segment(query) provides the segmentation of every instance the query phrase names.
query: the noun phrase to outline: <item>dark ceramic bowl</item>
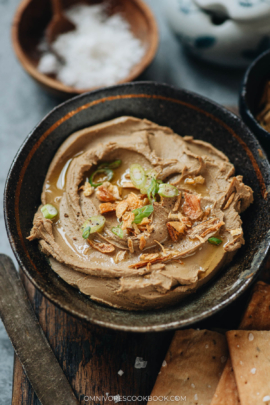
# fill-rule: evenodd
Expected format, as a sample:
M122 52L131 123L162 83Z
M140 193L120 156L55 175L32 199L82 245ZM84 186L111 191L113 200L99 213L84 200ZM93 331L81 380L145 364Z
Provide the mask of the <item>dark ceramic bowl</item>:
M250 65L245 74L241 90L239 101L239 108L242 119L259 140L266 151L270 158L270 133L265 130L258 122L255 117L259 112L259 107L265 84L270 78L270 49L262 54Z
M269 249L270 239L269 233L270 223L269 198L267 191L270 185L270 168L268 162L260 158L258 151L260 146L256 139L242 121L224 108L198 95L161 84L146 82L137 82L112 87L81 95L60 105L44 118L26 139L16 156L9 172L5 189L4 206L6 225L10 242L19 264L27 276L40 291L55 304L75 316L87 321L114 329L139 332L158 331L185 327L207 318L232 302L249 287L257 275ZM187 134L211 143L227 155L236 168L236 173L244 176L244 180L254 191L254 203L242 216L246 243L239 251L230 265L219 272L217 276L195 294L191 295L176 306L166 309L143 312L131 312L114 309L95 303L59 278L51 269L44 255L39 252L38 244L26 240L31 228L34 214L39 206L42 187L47 169L58 148L69 135L85 127L118 117L123 115L130 115L151 120L159 124L171 127L176 133Z

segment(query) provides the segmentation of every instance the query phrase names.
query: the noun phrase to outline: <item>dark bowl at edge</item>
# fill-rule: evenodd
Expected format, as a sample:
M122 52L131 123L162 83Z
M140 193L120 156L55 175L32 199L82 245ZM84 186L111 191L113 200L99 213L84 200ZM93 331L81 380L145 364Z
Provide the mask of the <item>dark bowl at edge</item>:
M270 133L261 126L256 119L256 115L260 112L260 103L263 93L264 87L270 78L270 49L262 54L251 63L244 76L239 99L239 108L240 114L243 120L259 140L268 155L268 160L270 157Z
M37 288L50 300L64 310L79 318L102 326L120 330L139 332L159 331L185 327L209 317L232 302L249 287L258 274L269 250L270 238L269 232L270 224L269 200L270 168L267 160L261 158L257 149L261 148L257 140L241 120L224 108L196 94L161 84L150 82L135 82L103 89L76 97L58 106L41 121L25 140L12 163L6 182L4 200L4 213L9 240L21 268ZM205 286L175 306L160 310L141 312L130 312L111 308L95 303L59 278L51 269L44 255L39 251L37 241L31 242L26 240L31 228L34 214L40 203L41 190L48 167L56 151L66 138L75 131L123 115L130 115L151 120L161 125L168 126L181 135L190 135L211 143L226 154L235 166L237 174L244 176L244 182L254 189L254 202L242 216L244 232L246 243L237 253L233 261Z

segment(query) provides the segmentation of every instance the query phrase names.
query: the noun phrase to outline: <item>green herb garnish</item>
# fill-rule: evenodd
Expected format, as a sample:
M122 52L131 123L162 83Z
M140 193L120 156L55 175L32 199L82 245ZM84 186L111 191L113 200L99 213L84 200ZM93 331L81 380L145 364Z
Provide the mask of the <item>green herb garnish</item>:
M104 216L100 215L98 216L94 216L85 221L81 228L82 232L82 236L84 239L88 239L89 235L96 232L100 232L103 228L106 220Z
M52 219L58 215L58 211L57 210L54 206L50 204L45 204L41 209L42 215L43 213L44 218L48 219Z
M220 245L222 242L222 240L218 238L214 237L212 237L208 239L208 242L214 245Z
M134 213L135 217L133 221L135 224L139 224L144 219L142 218L148 217L151 215L154 210L153 205L147 205L141 208L138 208L132 211Z
M114 174L112 170L108 168L101 168L97 170L91 175L91 176L89 180L90 185L96 188L97 187L103 184L104 181L108 181L110 181L113 177ZM104 173L105 173L107 177L107 178L103 181L98 183L94 183L94 179L96 175L100 174Z
M83 231L82 236L84 239L88 239L89 236L91 232L91 228L90 226L86 226Z
M136 188L140 189L144 186L146 179L145 171L144 170L141 165L137 164L133 164L130 168L130 177L133 184Z
M144 185L140 188L141 193L143 194L147 194L149 188L151 184L152 179L156 179L157 175L156 171L153 169L147 170L145 174L146 178Z
M111 230L114 234L122 239L123 239L124 235L124 233L119 224L117 227L113 227Z
M164 184L160 184L159 186L158 193L160 196L167 197L174 197L178 195L179 194L179 190L171 184L166 183Z
M155 200L156 202L155 194L157 193L158 189L158 185L157 181L153 178L151 180L150 186L147 191L147 195L150 202L153 203Z

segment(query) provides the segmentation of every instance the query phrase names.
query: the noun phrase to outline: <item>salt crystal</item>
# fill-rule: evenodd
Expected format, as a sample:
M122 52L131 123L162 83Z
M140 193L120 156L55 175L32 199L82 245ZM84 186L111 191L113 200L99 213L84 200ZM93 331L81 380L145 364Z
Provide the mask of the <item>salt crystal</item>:
M257 396L261 395L259 394L261 393L257 392Z
M193 388L195 388L195 384L192 383L191 386Z
M79 4L71 7L65 13L69 20L75 24L76 29L58 36L51 46L52 52L44 44L44 40L39 44L39 49L44 51L38 66L38 70L45 74L54 73L57 79L66 85L79 89L83 89L112 85L126 78L130 73L133 67L139 63L145 53L145 49L140 40L133 35L129 23L118 13L114 14L110 16L106 15L103 4L91 5Z
M253 374L257 373L256 372L256 368L252 368L250 372Z
M142 357L136 357L134 367L137 369L146 368L147 364L147 361L144 361Z
M209 345L207 344L206 343L205 348L209 348Z
M58 67L59 63L56 56L54 54L50 53L45 53L40 60L40 62L38 68L41 73L46 74L51 74L58 70Z
M237 345L237 348L241 347L239 346L241 345Z
M208 388L211 388L211 385L208 385Z
M226 356L222 356L221 359L221 363L225 363L227 361L227 357Z
M270 396L268 395L263 398L263 402L266 402L270 401Z
M167 362L164 360L162 364L162 367L166 367L167 366Z
M124 374L123 370L119 370L118 373L118 375L122 376Z
M242 361L239 362L241 366L243 363Z
M198 395L196 393L194 396L195 401L196 400L198 400Z
M254 335L251 333L249 333L248 337L249 341L253 341L254 339Z

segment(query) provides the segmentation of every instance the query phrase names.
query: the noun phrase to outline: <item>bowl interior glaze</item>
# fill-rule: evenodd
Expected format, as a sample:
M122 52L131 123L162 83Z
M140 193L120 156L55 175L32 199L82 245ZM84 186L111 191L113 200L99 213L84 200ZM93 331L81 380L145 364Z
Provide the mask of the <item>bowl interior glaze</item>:
M270 239L269 230L270 221L269 202L270 168L267 160L260 158L258 151L260 146L255 138L240 119L222 107L198 95L165 85L149 82L136 82L112 87L81 95L60 105L44 118L29 135L16 155L7 178L4 200L5 218L9 239L20 266L32 282L44 295L61 308L80 318L93 323L120 330L143 332L150 331L158 331L185 327L208 317L226 306L247 289L257 275L269 248ZM242 214L244 233L246 244L239 250L231 264L219 272L217 276L195 294L191 295L176 306L167 309L143 312L131 312L114 309L95 303L59 278L51 269L44 255L39 252L37 241L31 243L26 240L31 228L33 217L39 204L42 187L48 167L57 150L64 140L75 131L123 115L130 115L151 120L161 125L169 126L179 135L192 135L196 138L209 142L226 154L235 166L237 174L244 176L244 182L254 189L254 202L248 210Z

